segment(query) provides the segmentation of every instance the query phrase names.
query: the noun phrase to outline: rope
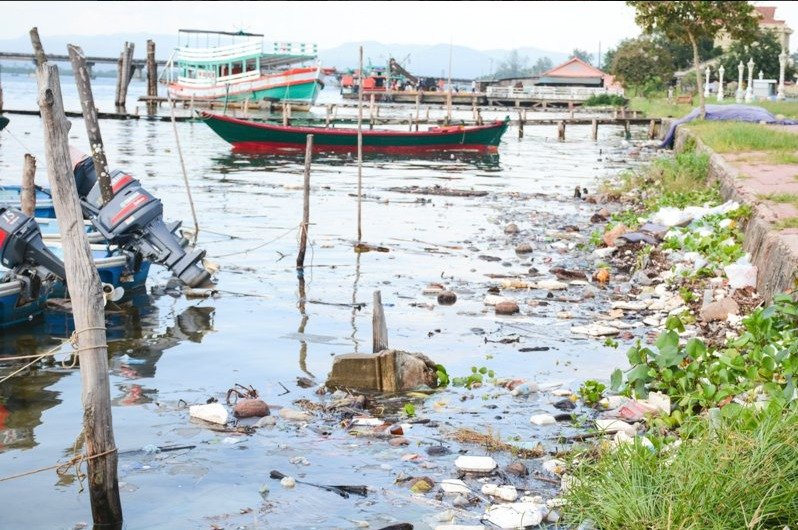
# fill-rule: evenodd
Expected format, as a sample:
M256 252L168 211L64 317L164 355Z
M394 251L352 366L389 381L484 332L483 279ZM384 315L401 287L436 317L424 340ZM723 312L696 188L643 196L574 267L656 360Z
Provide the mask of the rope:
M77 475L80 476L80 465L85 461L89 461L112 453L118 451L115 447L106 451L89 456L84 454L78 454L74 456L67 462L50 466L40 468L4 477L0 477L0 482L6 481L27 476L52 469L56 469L57 474L60 476L66 473L70 467L75 466Z
M176 123L175 110L171 95L167 89L168 100L171 110L171 119L178 153L182 171L183 178L185 186L195 228L191 244L196 245L199 233L199 227L194 204L191 192L183 155Z
M284 233L280 235L275 238L245 250L230 253L226 254L217 255L214 257L219 258L228 257L242 254L246 254L250 252L264 247L286 236L300 227L302 223L290 229Z
M71 344L77 355L74 356L72 363L68 366L63 362L62 367L74 368L77 362L77 358L81 351L96 348L107 347L107 345L95 346L78 347L78 335L83 332L91 330L105 330L105 327L88 327L83 329L74 331L68 340L63 340L60 344L41 354L30 355L0 358L0 361L6 361L32 359L32 361L4 377L0 379L0 383L4 382L38 362L45 357L54 355L68 342Z

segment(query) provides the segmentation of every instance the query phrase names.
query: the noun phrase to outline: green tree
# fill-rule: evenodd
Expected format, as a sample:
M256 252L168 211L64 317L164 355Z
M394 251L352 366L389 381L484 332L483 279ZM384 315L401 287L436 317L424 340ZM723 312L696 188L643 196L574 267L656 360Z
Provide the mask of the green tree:
M498 69L495 74L496 77L521 77L531 75L531 69L527 67L528 60L529 60L527 56L521 56L518 50L512 50L509 54L506 60L499 64Z
M652 40L656 45L666 49L672 58L674 70L684 70L693 66L693 52L691 44L668 39L665 35L659 34L655 34ZM703 62L723 54L723 50L719 47L714 47L714 39L705 37L698 40L698 45L699 61Z
M554 66L550 58L546 57L540 57L536 62L531 69L532 75L539 75L549 70Z
M588 64L592 64L592 59L593 55L584 50L576 48L570 53L569 59L573 58L577 58L588 63Z
M749 42L758 29L758 22L755 17L753 5L745 1L708 1L704 0L668 1L648 0L644 1L627 1L627 5L636 9L635 22L648 34L661 33L671 41L690 44L693 52L693 60L700 102L701 116L705 116L705 98L700 88L702 84L698 43L703 38L713 38L722 31L727 32L732 39Z
M782 50L779 38L771 31L763 30L756 35L750 45L734 41L724 56L722 63L727 74L727 79L732 80L738 77L738 65L742 62L745 66L743 79L747 79L747 64L752 58L755 66L754 77L761 70L767 79L778 79L780 66L778 57ZM787 66L785 70L785 78L790 80L795 72L792 66Z
M667 48L658 45L653 39L642 36L634 39L627 39L621 42L613 54L613 59L609 71L625 86L634 89L637 94L641 89L646 96L653 91L663 89L671 78L673 73L673 60Z

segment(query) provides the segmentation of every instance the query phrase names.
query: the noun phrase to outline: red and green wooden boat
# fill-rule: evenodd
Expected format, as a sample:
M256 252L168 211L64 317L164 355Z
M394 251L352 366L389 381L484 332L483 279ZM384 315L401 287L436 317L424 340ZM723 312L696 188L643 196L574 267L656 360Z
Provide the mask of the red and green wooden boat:
M357 130L353 128L337 128L302 126L284 126L238 119L202 111L200 116L223 139L233 145L234 151L254 153L276 153L290 151L304 151L307 137L312 133L314 152L341 152L352 153L357 150ZM362 129L363 152L370 153L409 154L448 151L485 153L496 152L502 136L509 124L509 118L480 126L462 126L432 127L425 131L408 132L404 131Z

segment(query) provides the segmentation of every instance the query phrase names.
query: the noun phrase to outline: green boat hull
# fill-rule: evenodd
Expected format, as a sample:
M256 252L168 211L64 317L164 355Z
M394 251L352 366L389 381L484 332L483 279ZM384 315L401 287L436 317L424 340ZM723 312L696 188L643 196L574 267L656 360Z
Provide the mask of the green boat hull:
M357 131L353 129L284 126L253 122L202 112L203 119L221 138L230 143L239 151L256 152L267 152L283 150L305 149L307 136L312 134L314 151L339 151L352 152L357 149ZM470 127L460 126L433 128L427 131L412 132L384 130L362 130L362 143L364 152L409 153L419 152L452 151L490 152L496 150L509 124L509 119L487 125Z

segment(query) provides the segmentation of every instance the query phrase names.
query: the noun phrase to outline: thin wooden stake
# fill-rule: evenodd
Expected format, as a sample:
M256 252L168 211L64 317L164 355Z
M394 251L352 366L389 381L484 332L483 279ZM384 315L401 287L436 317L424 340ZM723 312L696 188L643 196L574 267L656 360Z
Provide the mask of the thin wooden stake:
M594 118L591 123L591 136L592 140L596 141L598 137L598 120Z
M357 195L358 199L357 208L357 244L360 245L362 238L361 220L362 216L362 143L363 143L362 130L363 104L363 46L359 47L359 70L358 93L358 110L357 133Z
M381 300L381 292L378 290L373 292L373 311L372 315L373 347L373 353L377 353L384 350L388 349L388 334L386 320L383 306Z
M310 183L310 175L312 155L313 135L309 134L306 138L306 146L304 166L303 209L303 218L300 230L300 237L299 250L296 262L297 268L303 268L306 250L308 228L309 226L309 205Z
M21 209L28 217L33 217L35 212L36 200L35 182L36 160L34 156L26 153L24 156L24 160L22 182L20 197Z
M96 526L120 528L123 519L117 479L117 450L114 441L104 315L104 301L102 287L85 231L70 159L68 140L69 125L64 112L57 66L45 64L38 68L39 104L44 132L47 169L63 245L65 268L72 304L82 381L83 425L87 458L88 482L93 521Z
M519 109L518 116L519 125L518 130L518 137L519 139L523 138L524 134L524 120L522 116L522 111L520 110Z
M420 87L417 88L416 100L415 123L415 130L417 131L419 130L420 108L420 104L422 93Z
M565 121L559 121L558 124L558 140L560 141L564 141L565 139Z
M75 80L80 98L88 138L95 169L98 179L103 205L107 204L113 197L114 193L112 187L109 170L98 120L96 107L94 103L90 80L85 58L81 48L71 44L67 47L74 74Z

